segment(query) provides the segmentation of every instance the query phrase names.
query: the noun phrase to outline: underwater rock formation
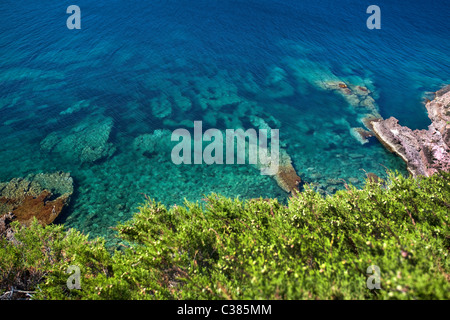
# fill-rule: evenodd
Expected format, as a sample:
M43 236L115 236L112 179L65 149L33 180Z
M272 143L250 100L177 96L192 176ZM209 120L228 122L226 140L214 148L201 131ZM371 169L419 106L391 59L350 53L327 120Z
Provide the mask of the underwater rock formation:
M271 130L273 129L277 129L281 127L281 123L275 118L271 115L269 115L263 114L265 115L260 115L265 117L263 118L259 117L259 116L251 115L248 118L248 119L252 125L256 128L260 130L266 130L267 136L269 138L271 138ZM280 141L280 144L283 145L282 141Z
M188 112L192 107L192 102L189 98L182 94L183 93L177 90L174 90L172 93L172 98L179 109L184 112Z
M163 94L163 95L157 98L152 99L150 103L151 104L152 112L153 116L160 119L168 117L172 114L172 105L167 96Z
M390 151L398 155L406 162L408 171L414 176L430 176L440 170L446 171L450 171L450 85L436 92L435 100L426 103L426 107L431 123L427 130L412 130L407 127L400 126L397 119L393 117L385 120L376 120L371 122L373 131L380 142Z
M40 142L41 150L51 153L55 152L70 160L74 158L82 163L91 163L106 158L111 157L114 153L116 149L113 144L109 140L111 131L114 123L112 118L106 117L92 117L81 122L74 127L69 132L63 131L59 131L53 132Z
M8 182L4 183L0 183L0 216L7 215L12 219L16 220L25 225L29 225L34 217L42 224L45 225L52 223L65 207L69 204L70 198L73 192L73 180L69 173L59 172L55 173L47 174L42 173L34 175L30 175L25 178L15 178Z
M67 109L63 111L60 112L60 115L70 115L74 113L76 113L86 108L89 108L91 104L90 101L84 100L83 100L76 102L76 103Z
M199 77L195 82L195 88L197 92L196 96L196 103L200 106L203 111L208 110L217 111L223 109L228 110L230 106L236 105L244 101L238 94L238 87L234 84L219 76L213 78Z
M369 142L368 139L369 138L373 136L373 133L364 129L365 128L358 127L356 128L351 128L350 131L351 135L362 144L368 143Z
M141 135L135 138L133 144L133 149L137 152L145 156L150 157L156 154L170 154L172 148L171 139L172 131L165 129L157 129L153 133L145 134Z
M356 108L364 109L368 116L377 118L381 118L375 100L372 95L372 92L367 88L361 85L356 85L339 81L327 81L325 82L321 82L320 85L323 89L335 91L345 98L349 104Z
M337 80L323 81L319 83L322 88L328 90L332 90L340 94L352 107L356 108L361 115L358 120L367 128L365 129L360 127L350 128L350 132L353 137L362 144L368 143L368 138L374 135L371 132L372 128L370 122L376 119L381 119L381 115L379 114L379 110L374 98L371 90L364 86L347 83Z
M274 178L279 186L284 190L289 193L293 193L295 190L299 191L299 185L301 182L301 178L298 176L296 171L292 164L292 161L290 157L284 149L280 149L280 157L279 168L277 173Z
M264 93L268 95L271 98L276 99L280 98L289 97L294 94L294 88L288 83L287 76L287 72L279 67L273 67L270 71L265 81L265 88Z

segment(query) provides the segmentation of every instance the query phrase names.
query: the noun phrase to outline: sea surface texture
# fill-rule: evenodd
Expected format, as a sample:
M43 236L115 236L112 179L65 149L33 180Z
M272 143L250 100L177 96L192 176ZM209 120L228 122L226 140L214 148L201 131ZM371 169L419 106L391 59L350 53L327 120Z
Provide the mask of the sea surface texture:
M368 171L384 178L386 168L407 174L405 164L397 157L386 151L375 138L364 139L358 133L366 118L395 116L402 124L414 129L425 129L430 123L423 103L424 99L450 81L450 22L448 1L376 1L381 10L381 29L369 30L365 24L370 15L366 11L373 1L232 0L72 1L18 1L2 0L0 6L0 182L34 173L62 171L71 173L75 182L75 191L70 207L56 221L94 235L113 236L110 227L130 218L147 196L168 205L183 204L183 200L199 201L211 192L242 198L276 197L283 202L289 196L272 177L264 175L252 164L175 165L171 159L171 133L180 127L193 131L193 121L202 121L203 129L279 129L281 147L289 156L303 183L308 183L325 195L343 188L343 181L361 187ZM78 5L81 9L81 30L69 30L66 25L68 5Z

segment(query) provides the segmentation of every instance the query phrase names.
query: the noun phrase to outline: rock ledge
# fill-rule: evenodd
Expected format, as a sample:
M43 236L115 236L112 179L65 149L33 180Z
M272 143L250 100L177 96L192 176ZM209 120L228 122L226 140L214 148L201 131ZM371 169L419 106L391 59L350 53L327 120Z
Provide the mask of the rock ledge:
M411 175L415 177L420 175L428 177L439 171L450 171L450 84L435 93L435 99L426 103L426 107L431 123L427 130L411 130L410 128L399 125L398 120L394 117L384 120L375 120L370 122L373 132L381 143L390 151L401 157L407 163L407 168Z

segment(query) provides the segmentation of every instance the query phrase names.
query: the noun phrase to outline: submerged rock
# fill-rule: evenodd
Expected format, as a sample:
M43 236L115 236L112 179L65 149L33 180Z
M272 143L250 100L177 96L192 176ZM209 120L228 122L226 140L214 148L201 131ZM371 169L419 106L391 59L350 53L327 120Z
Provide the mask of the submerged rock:
M67 109L63 111L60 112L60 115L70 115L74 113L78 112L86 108L89 108L90 106L90 101L84 100L82 100L77 102Z
M172 133L170 130L164 129L157 129L152 133L144 134L139 136L134 139L133 145L133 149L140 154L145 156L150 157L157 154L170 154L172 147L171 137Z
M192 107L192 102L188 97L183 95L180 91L174 91L172 94L172 98L173 98L176 105L179 109L184 112L188 112Z
M198 78L198 81L195 81L196 99L196 103L200 106L202 110L210 110L217 111L222 109L225 111L229 111L230 107L238 104L244 101L239 95L237 86L234 84L225 80L226 76L223 79L220 76L212 78Z
M70 174L62 172L56 172L58 173L29 175L25 178L15 178L8 182L4 183L0 183L0 216L7 215L8 219L16 220L25 225L29 225L35 217L41 224L46 225L52 223L65 207L69 204L70 198L73 192L73 180ZM2 221L5 221L5 216Z
M278 171L270 176L277 182L278 186L288 193L293 193L296 189L298 192L301 180L296 171L292 163L292 159L291 158L285 149L281 148L279 149L278 166ZM261 159L258 155L257 163L253 165L259 170L268 169L272 164L271 162L265 164L261 163ZM258 152L262 152L261 148L258 143L255 146L254 144L250 145L249 139L245 139L245 149L250 151L250 148L254 148L254 150L258 150ZM269 153L268 147L264 152L269 158L272 156L268 155L273 151L271 149ZM267 145L271 145L271 142L267 142Z
M152 99L150 103L152 109L152 113L156 118L160 118L160 119L169 117L172 113L172 105L167 96L165 95L160 96L160 97Z
M320 87L326 90L330 90L334 91L338 93L352 106L362 111L363 115L360 120L366 127L367 119L377 119L381 118L379 113L379 109L376 103L371 90L364 86L360 85L356 85L349 83L345 83L339 80L334 79L332 80L324 81L318 83ZM356 134L354 138L361 139Z
M111 131L114 123L112 118L106 117L96 117L86 119L78 124L69 131L58 131L50 133L40 144L42 150L50 153L55 152L70 160L75 159L83 163L91 163L106 158L111 157L114 153L116 149L113 144L109 140Z
M322 89L333 91L343 97L347 102L358 114L357 120L366 127L364 128L360 127L350 128L350 133L359 143L364 144L369 142L369 138L373 136L370 122L374 120L381 119L381 116L379 112L379 108L375 100L376 96L372 90L362 84L368 81L362 81L364 80L357 81L358 84L348 82L344 82L340 79L334 76L315 83Z
M273 99L288 97L292 96L294 93L294 89L289 83L287 79L287 72L279 67L273 67L269 73L268 77L266 78L264 91L263 92Z
M427 130L412 130L399 124L397 119L393 117L385 120L377 120L371 122L373 131L380 142L390 151L400 156L406 162L408 171L414 176L430 176L439 171L450 171L450 86L447 86L436 93L435 100L426 103L426 108L432 123Z
M368 138L372 137L373 135L374 134L369 131L365 130L364 128L359 127L355 128L351 128L350 131L351 135L358 141L362 144L369 143Z

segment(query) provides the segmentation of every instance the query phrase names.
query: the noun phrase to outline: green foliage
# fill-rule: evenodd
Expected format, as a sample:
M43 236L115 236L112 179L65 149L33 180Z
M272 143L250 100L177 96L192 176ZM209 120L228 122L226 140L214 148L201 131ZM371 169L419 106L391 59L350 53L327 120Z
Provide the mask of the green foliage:
M28 228L20 226L17 222L13 223L14 241L8 241L0 237L0 293L13 290L33 291L36 298L47 297L39 287L43 285L54 298L66 298L68 274L65 273L70 265L78 265L85 276L87 283L91 275L106 271L107 265L111 259L110 255L105 248L104 243L101 239L90 241L86 235L72 229L67 232L63 231L63 226L52 225L43 227L35 220ZM75 296L79 293L74 291Z
M363 190L350 186L332 196L323 197L306 186L304 191L290 198L287 207L273 199L255 199L243 201L213 194L207 197L204 204L186 202L184 206L175 206L168 208L149 199L130 220L117 226L118 235L123 241L123 249L108 253L101 238L89 242L88 237L73 230L64 232L60 226L39 227L38 223L24 229L15 224L17 244L12 244L0 239L0 292L8 290L13 282L27 274L39 271L38 276L27 282L26 290L35 289L34 299L450 299L450 272L448 255L450 247L449 219L450 207L450 173L441 173L429 178L405 178L397 174L390 174L386 182L367 182ZM81 290L67 290L68 265L78 265L81 269ZM379 266L381 289L368 290L366 282L370 275L365 272L370 265Z

